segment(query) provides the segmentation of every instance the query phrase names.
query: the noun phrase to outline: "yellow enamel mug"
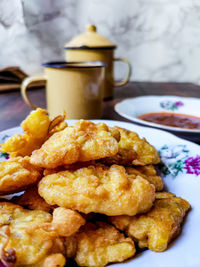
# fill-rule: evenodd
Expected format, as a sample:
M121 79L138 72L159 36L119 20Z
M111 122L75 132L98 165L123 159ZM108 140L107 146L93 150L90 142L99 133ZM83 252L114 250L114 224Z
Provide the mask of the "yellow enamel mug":
M116 49L116 45L111 42L105 37L97 33L96 26L94 25L87 25L84 33L79 35L75 37L69 42L65 46L65 53L66 61L101 61L106 63L105 76L105 81L104 98L112 98L114 91L114 87L125 85L129 80L132 72L131 63L126 59L121 57L116 59L114 55L114 50ZM128 68L128 72L126 76L122 81L116 82L114 80L114 61L121 61L127 64Z
M33 109L38 107L30 101L26 91L30 83L37 81L46 80L46 91L47 109L50 117L54 117L66 111L67 117L69 119L96 119L101 118L104 86L105 82L105 64L102 62L51 62L44 64L44 76L29 77L24 80L21 86L21 93L26 103L30 105Z

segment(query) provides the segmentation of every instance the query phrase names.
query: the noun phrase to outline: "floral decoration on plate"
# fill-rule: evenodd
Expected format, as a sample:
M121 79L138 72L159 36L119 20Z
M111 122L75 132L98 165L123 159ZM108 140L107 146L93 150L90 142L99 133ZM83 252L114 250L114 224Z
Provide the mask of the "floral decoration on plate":
M170 174L174 177L175 177L181 172L187 171L185 172L188 174L195 174L196 176L200 175L200 155L196 155L196 157L191 157L187 148L186 145L173 145L167 146L169 145L163 145L159 151L162 163L161 166L161 171L166 175Z
M8 153L4 153L0 152L0 162L5 160L9 159L9 154ZM0 144L6 141L6 139L10 137L10 136L6 134L5 136L4 134L4 136L0 138Z
M177 101L175 102L167 100L165 101L160 102L160 107L164 108L162 109L170 110L172 111L177 110L181 107L185 105L184 104L182 101Z
M197 176L200 175L200 155L195 156L197 157L190 157L185 160L185 166L184 168L188 171L185 171L189 174L196 174Z
M9 154L8 153L4 153L0 152L0 158L3 158L4 160L9 159Z

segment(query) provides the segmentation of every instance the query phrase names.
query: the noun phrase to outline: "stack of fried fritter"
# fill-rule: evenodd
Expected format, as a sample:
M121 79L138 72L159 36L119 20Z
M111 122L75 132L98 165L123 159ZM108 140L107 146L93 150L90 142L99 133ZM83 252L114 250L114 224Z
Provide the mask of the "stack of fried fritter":
M147 247L154 251L164 251L171 240L179 234L184 216L190 207L189 203L185 200L167 192L156 192L163 190L163 181L156 173L154 165L160 162L159 156L155 148L135 133L118 127L109 127L103 123L96 124L92 122L82 120L75 122L74 126L68 126L65 120L65 115L56 117L52 122L44 110L38 109L30 114L21 125L25 133L14 135L1 144L0 151L9 153L10 157L7 161L0 163L0 194L5 195L26 190L21 196L0 203L0 266L27 266L48 267L65 266L70 258L74 259L79 266L101 267L113 262L121 262L134 256L136 252L135 241L140 248Z

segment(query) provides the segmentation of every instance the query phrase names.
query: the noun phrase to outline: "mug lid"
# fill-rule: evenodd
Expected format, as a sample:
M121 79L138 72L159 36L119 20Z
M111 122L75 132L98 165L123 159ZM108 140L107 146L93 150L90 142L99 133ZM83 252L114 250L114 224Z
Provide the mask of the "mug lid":
M116 45L114 44L105 37L97 33L97 30L95 25L87 25L84 33L77 36L72 39L72 40L65 44L65 49L103 49L107 48L112 49L116 48Z
M61 69L70 68L95 68L104 67L107 65L103 62L99 61L90 61L74 62L58 61L54 62L50 62L44 63L41 65L45 67L58 68L63 68Z

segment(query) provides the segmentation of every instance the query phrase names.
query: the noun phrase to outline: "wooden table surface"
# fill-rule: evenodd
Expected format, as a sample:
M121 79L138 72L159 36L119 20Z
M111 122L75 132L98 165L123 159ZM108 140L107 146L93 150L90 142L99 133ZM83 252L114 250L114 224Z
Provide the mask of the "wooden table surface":
M104 102L104 110L102 119L116 120L125 121L130 121L125 119L116 113L113 108L116 103L125 98L132 97L148 95L173 95L189 97L200 97L200 86L189 83L172 83L138 82L130 82L125 86L118 88L116 88L114 98L111 100ZM5 92L0 92L0 131L7 129L12 127L19 126L21 121L28 115L31 109L23 100L21 96L19 91L9 91ZM46 108L45 93L44 87L39 89L30 89L28 93L31 101L41 107ZM182 134L178 134L179 137L185 138L197 143L200 143L200 139L199 135L194 136Z

